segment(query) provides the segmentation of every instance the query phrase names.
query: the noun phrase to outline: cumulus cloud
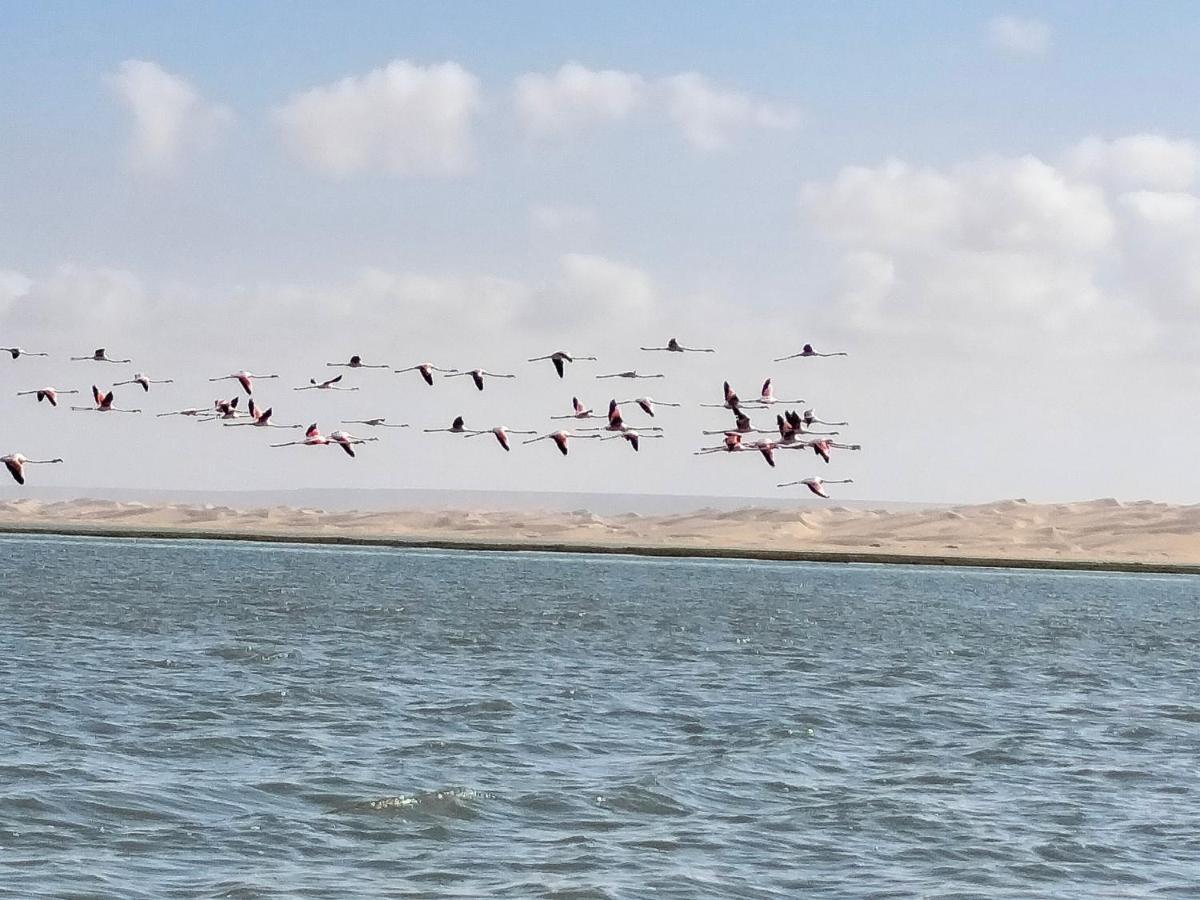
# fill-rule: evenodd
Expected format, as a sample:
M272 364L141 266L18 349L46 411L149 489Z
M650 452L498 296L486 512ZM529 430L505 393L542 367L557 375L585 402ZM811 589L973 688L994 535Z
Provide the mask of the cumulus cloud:
M613 122L625 119L641 107L664 117L677 127L688 142L702 151L715 151L728 145L735 135L752 129L791 129L800 122L797 110L756 98L749 94L717 85L699 72L687 72L652 81L638 74L613 70L590 70L576 63L568 63L553 74L527 73L515 79L514 103L525 132L536 138L562 134L587 123L604 121Z
M159 173L175 171L188 155L210 149L233 120L232 112L225 106L205 100L186 79L168 72L154 62L139 60L125 60L107 80L132 117L132 131L129 148L129 163L135 169Z
M665 93L667 113L680 129L685 138L696 148L706 151L718 150L728 145L733 135L750 128L773 129L789 129L798 125L798 114L793 110L756 99L742 92L718 87L703 75L695 72L687 72L665 79L662 86Z
M1009 16L999 16L990 20L987 26L987 38L992 47L1011 54L1031 56L1044 54L1049 48L1052 36L1052 30L1048 24L1038 19Z
M625 118L645 102L647 90L641 75L615 70L592 70L571 61L552 74L527 73L517 77L514 86L514 104L519 118L527 133L537 137L559 134L594 121L617 121Z
M833 310L845 325L906 339L926 338L970 351L1001 346L1053 346L1064 355L1100 352L1136 352L1179 333L1175 326L1192 320L1200 307L1200 199L1193 192L1160 189L1192 182L1195 148L1188 143L1133 137L1106 143L1091 139L1069 150L1059 164L1031 157L975 159L945 168L920 168L894 159L876 167L846 167L831 180L805 186L801 203L806 222L838 253L840 277Z
M397 59L384 67L296 94L273 113L286 145L302 160L317 171L342 177L377 168L399 175L454 175L469 169L473 159L472 128L482 102L478 78L453 61L425 67Z

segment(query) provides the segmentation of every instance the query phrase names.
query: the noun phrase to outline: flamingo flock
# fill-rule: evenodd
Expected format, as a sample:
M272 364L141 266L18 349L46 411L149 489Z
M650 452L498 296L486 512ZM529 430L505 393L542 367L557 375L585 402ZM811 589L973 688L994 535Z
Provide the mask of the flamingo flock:
M848 422L822 419L802 398L785 399L775 394L773 377L766 377L756 397L743 401L727 379L722 385L721 403L700 403L701 408L722 410L733 418L723 429L703 429L700 434L720 436L720 442L694 450L694 456L755 454L773 469L780 463L782 451L809 451L828 465L836 454L861 450L860 444L833 441L839 430L815 430L813 426L836 429L848 427ZM468 427L462 415L455 416L448 427L422 427L424 434L440 433L472 438L490 434L505 453L514 452L513 437L522 436L521 446L549 441L566 458L574 441L623 441L632 451L640 452L642 441L665 438L666 429L660 425L633 426L627 422L621 406L636 407L646 416L657 420L659 410L683 408L683 403L658 400L648 395L619 400L619 393L598 413L576 396L571 397L570 413L547 416L548 420L600 421L599 425L546 430L495 425L488 427ZM280 379L280 374L257 374L246 369L207 379L211 383L235 380L248 401L242 409L240 393L204 404L154 413L156 417L185 416L201 422L220 421L224 426L305 430L302 438L267 445L272 448L303 447L339 447L349 458L357 458L357 448L381 440L378 436L360 437L340 428L324 434L318 424L281 424L273 421L274 406L259 406L254 395L257 382ZM375 369L397 374L416 372L429 388L435 385L435 373L445 378L469 377L480 393L490 379L517 379L519 375L476 368L444 368L427 361L396 369L385 363L368 363L357 353L344 362L326 362L324 366L349 370ZM70 406L72 411L138 414L142 409L116 405L115 387L135 386L150 395L152 386L176 384L173 378L154 379L139 371L104 388L91 385L93 406ZM559 350L526 359L528 363L551 362L558 380L567 378L568 367L580 362L599 362L598 357ZM63 463L62 458L32 459L15 452L0 458L16 482L25 485L25 466ZM361 391L361 385L343 383L347 372L325 379L312 378L291 391ZM854 483L852 478L824 479L814 476L776 484L781 489L800 485L818 497L829 499L826 485ZM80 394L81 390L47 386L16 391L17 396L32 396L56 408L60 396ZM716 348L686 346L673 337L662 346L640 346L642 352L717 354ZM641 373L635 368L592 375L593 380L622 379L668 379L667 373ZM804 358L847 357L846 351L820 352L807 343L801 351L776 358L775 363ZM410 428L409 424L378 417L342 420L342 424L378 428ZM67 359L130 366L132 359L110 357L104 347L84 355ZM755 427L750 415L789 406L777 414L771 427ZM48 357L50 353L0 346L15 362L26 357Z

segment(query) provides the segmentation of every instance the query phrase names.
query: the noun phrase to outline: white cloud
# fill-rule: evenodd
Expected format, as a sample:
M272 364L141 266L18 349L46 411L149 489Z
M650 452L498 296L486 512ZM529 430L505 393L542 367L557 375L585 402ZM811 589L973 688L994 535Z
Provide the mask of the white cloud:
M678 128L689 143L704 152L725 148L737 134L752 129L792 129L800 123L797 110L771 103L739 91L715 85L701 73L687 72L651 81L638 74L613 70L590 70L576 63L567 63L554 74L527 73L515 79L514 104L525 132L536 137L558 136L590 122L624 120L641 107L665 117Z
M1200 150L1192 141L1171 139L1155 134L1139 134L1108 141L1093 136L1083 140L1066 154L1067 165L1080 177L1104 181L1119 187L1172 191L1188 189L1195 184L1200 166Z
M799 121L797 111L756 99L744 93L715 86L704 76L695 72L686 72L665 79L663 83L668 115L678 125L686 139L699 150L712 151L726 147L735 133L751 128L774 129L795 128Z
M646 100L646 84L640 75L614 70L591 70L571 61L552 74L527 73L517 77L514 86L514 103L519 118L527 133L537 137L555 135L594 121L616 121L626 118Z
M166 174L177 169L188 154L211 149L234 118L228 107L205 100L186 79L168 72L154 62L139 60L125 60L107 80L132 115L133 127L129 150L130 165L136 169Z
M1065 153L1062 165L1030 157L976 159L943 169L921 168L893 160L876 167L846 167L830 181L805 186L801 203L806 222L838 253L840 276L830 311L830 321L901 340L924 341L969 352L1018 347L1029 352L1071 356L1109 352L1129 354L1155 346L1182 346L1198 332L1192 323L1200 309L1200 196L1185 190L1125 189L1132 185L1171 186L1194 183L1195 149L1188 143L1136 136L1107 144L1089 140Z
M473 155L471 130L481 104L479 79L453 61L426 67L396 59L384 67L294 95L273 114L287 146L311 167L331 175L347 176L377 167L398 175L454 175L469 169Z
M1009 16L998 16L989 21L987 28L988 40L992 47L1013 54L1031 56L1044 54L1049 48L1052 36L1052 30L1048 24L1038 19Z

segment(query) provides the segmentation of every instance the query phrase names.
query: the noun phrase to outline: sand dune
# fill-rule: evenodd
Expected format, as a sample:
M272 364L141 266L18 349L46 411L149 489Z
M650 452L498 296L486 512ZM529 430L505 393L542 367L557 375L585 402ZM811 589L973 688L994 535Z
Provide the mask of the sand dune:
M600 516L582 508L572 512L448 511L338 512L278 507L239 510L227 506L141 503L86 499L53 502L24 499L0 502L0 527L10 529L87 530L136 534L146 531L307 538L559 545L762 552L834 552L1012 560L1086 561L1167 565L1200 565L1200 506L1176 506L1146 501L1127 503L1107 498L1086 502L1039 505L1016 499L962 507L915 510L856 509L800 503L793 510L746 507L728 511L706 510L659 516L628 514Z

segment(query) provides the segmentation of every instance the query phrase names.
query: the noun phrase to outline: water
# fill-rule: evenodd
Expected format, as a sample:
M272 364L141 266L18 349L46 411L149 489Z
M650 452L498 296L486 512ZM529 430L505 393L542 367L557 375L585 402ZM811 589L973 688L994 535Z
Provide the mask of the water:
M1194 897L1200 889L1200 623L1197 578L786 564L18 537L0 539L5 568L0 609L0 897L801 897Z

